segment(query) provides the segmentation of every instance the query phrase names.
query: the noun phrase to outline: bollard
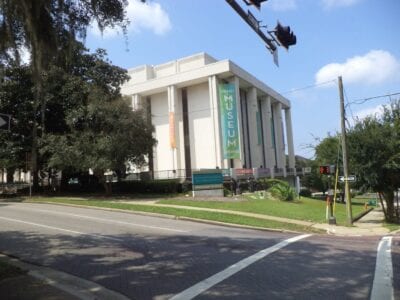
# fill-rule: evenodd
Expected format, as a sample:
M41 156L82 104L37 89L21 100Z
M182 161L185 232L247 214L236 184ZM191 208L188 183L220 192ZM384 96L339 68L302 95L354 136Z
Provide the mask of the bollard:
M333 214L333 196L330 194L328 194L327 198L327 202L329 209L329 211L328 224L332 225L336 225L336 218Z

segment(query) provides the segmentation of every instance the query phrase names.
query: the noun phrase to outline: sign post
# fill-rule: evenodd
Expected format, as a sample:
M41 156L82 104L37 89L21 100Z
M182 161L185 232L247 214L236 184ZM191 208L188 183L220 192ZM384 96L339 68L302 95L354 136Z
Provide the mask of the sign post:
M348 177L340 176L339 177L339 181L342 182L355 182L356 180L356 176L354 175L349 175Z

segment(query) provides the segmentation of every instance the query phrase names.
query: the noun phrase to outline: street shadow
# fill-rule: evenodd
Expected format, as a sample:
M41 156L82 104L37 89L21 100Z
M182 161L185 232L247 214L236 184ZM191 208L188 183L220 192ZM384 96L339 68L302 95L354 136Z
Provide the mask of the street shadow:
M25 261L50 267L89 280L136 299L166 299L248 257L281 241L283 236L265 233L265 238L238 238L178 235L162 236L146 236L130 234L104 235L96 237L87 235L39 234L35 232L0 231L0 252L15 256ZM374 272L377 238L359 240L352 238L338 238L315 236L288 246L250 266L201 295L199 299L211 299L218 295L219 299L296 299L300 298L315 299L359 299L369 297Z

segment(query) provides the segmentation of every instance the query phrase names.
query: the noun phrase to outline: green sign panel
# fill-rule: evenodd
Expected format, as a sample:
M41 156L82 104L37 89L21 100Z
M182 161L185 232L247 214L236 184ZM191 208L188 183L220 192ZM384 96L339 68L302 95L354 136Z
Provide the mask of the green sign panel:
M220 169L209 169L211 170L193 171L192 176L193 189L194 191L205 190L213 190L222 189L223 187L223 175Z
M240 159L239 134L238 123L237 108L236 93L236 89L234 84L220 84L219 87L220 111L221 125L222 129L223 149L223 155L225 159Z
M207 173L199 174L193 173L193 178L192 178L194 186L195 185L203 185L218 184L222 184L223 180L223 178L222 173Z

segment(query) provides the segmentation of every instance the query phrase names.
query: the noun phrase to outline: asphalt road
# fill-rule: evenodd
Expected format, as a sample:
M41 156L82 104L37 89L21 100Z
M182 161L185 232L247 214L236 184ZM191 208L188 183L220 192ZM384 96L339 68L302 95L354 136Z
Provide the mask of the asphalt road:
M306 236L294 234L241 229L170 219L92 209L40 204L16 203L1 203L0 208L0 252L18 257L26 261L50 267L97 283L134 299L188 299L192 298L201 299L370 299L374 280L375 265L380 237L338 237L318 235ZM392 241L392 260L395 298L400 299L400 237L394 237Z

